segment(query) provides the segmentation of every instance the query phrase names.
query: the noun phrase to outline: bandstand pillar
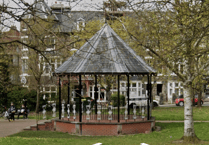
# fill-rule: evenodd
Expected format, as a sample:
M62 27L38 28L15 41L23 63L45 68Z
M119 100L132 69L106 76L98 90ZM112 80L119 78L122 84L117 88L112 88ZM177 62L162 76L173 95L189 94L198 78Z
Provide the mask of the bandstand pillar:
M150 85L150 76L148 73L147 78L147 88L148 92L147 103L147 120L150 120L150 93L151 95L150 88L151 88Z
M68 99L67 104L70 104L70 76L68 74Z
M59 119L61 119L61 80L59 75Z
M81 96L82 84L81 75L79 75L79 122L82 122L82 107Z
M95 75L95 85L94 89L95 93L94 92L95 105L95 114L97 114L97 105L98 93L97 80L97 75Z
M129 75L127 75L127 82L128 80L127 86L128 84L127 89L127 95L128 99L127 97L128 101L128 115L130 115L130 108L129 104L130 94L129 92L130 88L130 82Z
M120 122L120 75L118 75L118 122Z

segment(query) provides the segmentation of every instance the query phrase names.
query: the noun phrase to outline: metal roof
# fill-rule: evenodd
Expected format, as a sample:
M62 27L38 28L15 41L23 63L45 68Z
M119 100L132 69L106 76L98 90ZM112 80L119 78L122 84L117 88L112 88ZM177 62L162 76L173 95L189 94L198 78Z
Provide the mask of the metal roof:
M104 26L89 40L72 56L59 67L55 70L55 74L60 74L58 75L67 74L140 74L157 73L154 69L144 62L142 58L137 55L123 40L118 36L108 24L104 24Z

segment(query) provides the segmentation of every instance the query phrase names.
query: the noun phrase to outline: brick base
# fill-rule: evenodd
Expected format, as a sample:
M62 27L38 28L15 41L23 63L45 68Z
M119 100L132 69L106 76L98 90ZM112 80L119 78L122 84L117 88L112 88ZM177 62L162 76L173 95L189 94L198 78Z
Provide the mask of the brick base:
M155 118L150 119L152 120L146 121L136 122L116 123L92 123L86 123L72 122L61 120L53 120L50 122L46 122L43 124L38 124L38 130L58 131L61 132L73 134L82 135L102 136L109 136L123 134L129 134L146 133L150 133L155 126ZM35 126L31 127L31 130L37 130L37 127L33 127Z

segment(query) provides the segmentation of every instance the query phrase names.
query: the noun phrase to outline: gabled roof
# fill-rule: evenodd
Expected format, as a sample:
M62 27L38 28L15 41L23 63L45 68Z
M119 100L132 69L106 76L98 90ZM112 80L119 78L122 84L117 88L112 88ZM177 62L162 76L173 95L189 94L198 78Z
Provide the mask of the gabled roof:
M156 71L145 63L122 39L118 36L108 24L106 24L87 42L71 57L66 61L58 68L55 71L56 74L141 74L156 73Z

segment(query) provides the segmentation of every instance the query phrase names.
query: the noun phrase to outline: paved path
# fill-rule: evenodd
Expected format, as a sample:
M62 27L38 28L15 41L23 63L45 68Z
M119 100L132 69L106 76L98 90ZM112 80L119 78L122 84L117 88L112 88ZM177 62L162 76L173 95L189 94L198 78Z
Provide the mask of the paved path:
M28 119L23 120L23 119L16 120L12 122L10 122L7 120L0 119L0 137L4 137L17 133L21 131L25 128L29 126L34 125L36 124L36 120Z

